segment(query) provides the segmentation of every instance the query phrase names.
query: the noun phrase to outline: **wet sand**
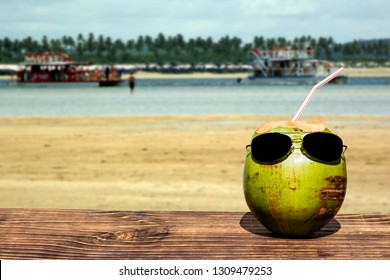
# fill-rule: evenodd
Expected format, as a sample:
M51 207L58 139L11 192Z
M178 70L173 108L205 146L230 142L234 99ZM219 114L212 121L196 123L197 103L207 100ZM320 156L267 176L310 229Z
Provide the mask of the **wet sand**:
M242 192L242 175L246 147L255 129L267 119L280 120L289 118L264 116L169 116L163 117L82 117L68 118L0 118L1 155L0 172L0 207L68 208L116 210L135 210L248 211ZM390 117L326 117L325 122L336 131L348 146L346 154L348 173L347 195L340 213L390 213L390 157ZM304 120L320 119L314 116L305 116Z
M195 78L205 78L203 79L212 78L228 78L226 79L244 78L249 74L245 72L241 73L220 73L222 74L214 73L201 73L179 74L167 74L148 72L137 72L136 75L137 79L178 79L182 78L186 79ZM342 75L346 75L349 77L390 77L390 67L384 68L386 67L364 68L352 68L346 67L342 74Z

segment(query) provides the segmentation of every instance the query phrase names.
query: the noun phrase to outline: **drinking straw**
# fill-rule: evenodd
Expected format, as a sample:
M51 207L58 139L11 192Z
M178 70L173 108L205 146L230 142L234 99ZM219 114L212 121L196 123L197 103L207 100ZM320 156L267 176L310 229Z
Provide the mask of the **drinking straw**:
M305 109L307 105L316 91L321 87L330 81L342 72L345 69L342 67L331 74L321 81L314 86L301 106L293 118L292 121L297 121L300 116Z

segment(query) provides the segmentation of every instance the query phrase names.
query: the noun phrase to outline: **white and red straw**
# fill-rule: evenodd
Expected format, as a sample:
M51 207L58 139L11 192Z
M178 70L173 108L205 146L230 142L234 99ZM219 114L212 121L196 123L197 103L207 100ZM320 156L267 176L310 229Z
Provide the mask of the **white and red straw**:
M293 118L292 121L297 121L300 116L305 109L312 97L318 89L330 81L342 72L345 69L342 67L340 68L318 83L314 86L301 106Z

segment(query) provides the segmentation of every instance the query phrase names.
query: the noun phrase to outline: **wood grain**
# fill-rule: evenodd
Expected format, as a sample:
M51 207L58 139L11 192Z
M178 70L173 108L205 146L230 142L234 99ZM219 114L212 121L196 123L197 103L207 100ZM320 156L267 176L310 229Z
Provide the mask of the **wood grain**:
M258 222L251 213L225 212L144 212L38 209L0 209L0 259L274 259L390 259L390 215L363 215L359 214L339 215L321 230L309 238L293 239L275 237Z

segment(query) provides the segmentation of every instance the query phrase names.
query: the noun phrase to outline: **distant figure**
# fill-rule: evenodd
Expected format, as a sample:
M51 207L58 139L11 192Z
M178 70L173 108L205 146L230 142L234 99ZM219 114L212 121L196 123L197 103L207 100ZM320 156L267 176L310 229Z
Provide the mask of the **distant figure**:
M121 78L123 71L122 67L121 69L120 67L117 71L118 77Z
M105 76L106 80L109 80L110 68L109 66L106 66L105 71Z
M133 93L135 85L135 81L136 79L133 74L134 73L131 73L128 79L130 90L131 93Z

